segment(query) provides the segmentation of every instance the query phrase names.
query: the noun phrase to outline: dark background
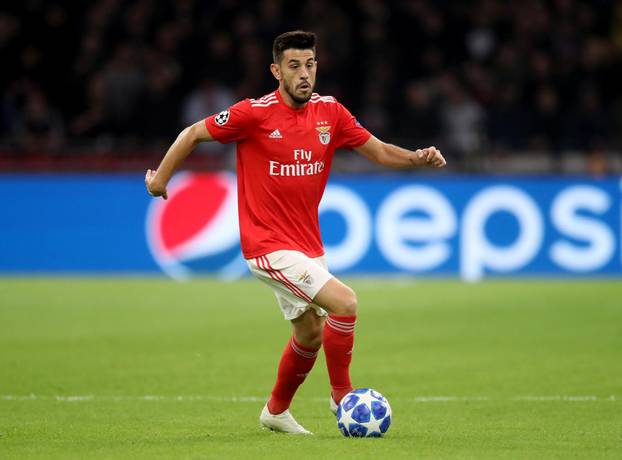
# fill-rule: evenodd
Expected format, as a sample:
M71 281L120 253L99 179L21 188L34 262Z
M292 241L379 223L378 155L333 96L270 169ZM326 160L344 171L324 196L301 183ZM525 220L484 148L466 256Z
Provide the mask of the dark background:
M622 2L565 0L545 1L321 1L210 1L100 0L89 2L24 1L4 3L0 8L0 170L135 170L155 166L180 129L243 98L261 96L277 87L269 71L272 39L284 31L300 28L318 33L318 92L337 96L375 136L409 147L436 145L450 158L450 171L544 173L548 172L604 174L622 172L621 143L622 97ZM210 142L189 158L188 167L219 169L231 165L230 149ZM353 154L343 153L335 165L338 170L365 170L375 167Z

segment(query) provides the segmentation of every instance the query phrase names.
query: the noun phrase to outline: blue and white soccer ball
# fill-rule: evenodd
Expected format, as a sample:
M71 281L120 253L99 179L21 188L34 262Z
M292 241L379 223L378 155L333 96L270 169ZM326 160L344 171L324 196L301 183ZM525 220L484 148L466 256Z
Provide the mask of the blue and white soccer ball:
M365 388L363 389L356 389L347 394L340 402L336 416L338 426L344 436L349 437L381 437L386 433L390 426L392 412L388 400L380 393L372 389Z

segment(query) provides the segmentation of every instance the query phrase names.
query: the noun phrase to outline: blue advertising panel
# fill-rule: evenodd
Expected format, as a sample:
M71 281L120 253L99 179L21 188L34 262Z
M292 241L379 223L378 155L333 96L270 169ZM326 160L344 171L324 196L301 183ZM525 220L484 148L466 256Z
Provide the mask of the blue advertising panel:
M334 273L361 274L400 274L455 276L474 281L490 275L533 276L622 276L621 229L621 182L619 178L604 179L541 177L526 178L445 176L355 176L332 176L320 208L320 219L329 265ZM169 187L169 200L152 199L145 193L142 175L0 175L4 199L0 230L0 272L6 274L64 273L164 273L179 279L206 273L230 277L242 276L248 272L240 252L237 219L235 176L229 174L182 173L175 176Z

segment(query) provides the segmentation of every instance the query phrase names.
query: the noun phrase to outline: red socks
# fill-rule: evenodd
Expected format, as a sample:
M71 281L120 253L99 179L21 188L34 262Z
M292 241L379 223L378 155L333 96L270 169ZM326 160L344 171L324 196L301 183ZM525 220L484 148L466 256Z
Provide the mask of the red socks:
M271 394L271 398L268 402L268 409L271 414L279 414L288 409L295 393L313 367L317 356L317 350L310 349L302 346L292 336L288 342L282 355L279 365L277 376L277 380Z
M332 397L338 404L343 397L353 389L350 381L349 368L351 362L354 339L354 330L356 322L356 315L350 316L342 316L330 315L326 321L323 333L323 344L332 392ZM299 344L292 335L284 350L279 365L276 382L268 402L268 409L271 414L279 414L288 409L295 393L313 367L317 356L317 349L310 349Z
M356 322L356 315L350 316L341 316L329 315L324 327L323 336L323 344L332 392L332 396L335 402L339 403L343 397L353 389L351 383L349 373L349 367L351 362L354 339L354 330Z

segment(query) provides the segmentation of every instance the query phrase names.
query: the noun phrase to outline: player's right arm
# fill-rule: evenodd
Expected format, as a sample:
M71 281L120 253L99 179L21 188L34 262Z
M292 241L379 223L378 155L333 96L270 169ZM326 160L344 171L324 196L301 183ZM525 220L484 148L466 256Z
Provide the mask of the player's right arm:
M168 198L166 187L174 173L183 161L200 142L215 140L221 143L238 142L244 140L254 125L254 120L249 100L247 99L235 104L229 108L196 123L183 130L168 150L157 170L148 170L145 177L145 182L148 192L153 196L162 196L164 200Z
M161 162L157 170L148 169L145 178L145 183L149 194L155 197L161 196L166 200L168 197L166 187L172 176L176 170L183 161L194 149L200 142L211 141L213 138L207 129L204 120L202 120L186 128L180 133L168 150Z

